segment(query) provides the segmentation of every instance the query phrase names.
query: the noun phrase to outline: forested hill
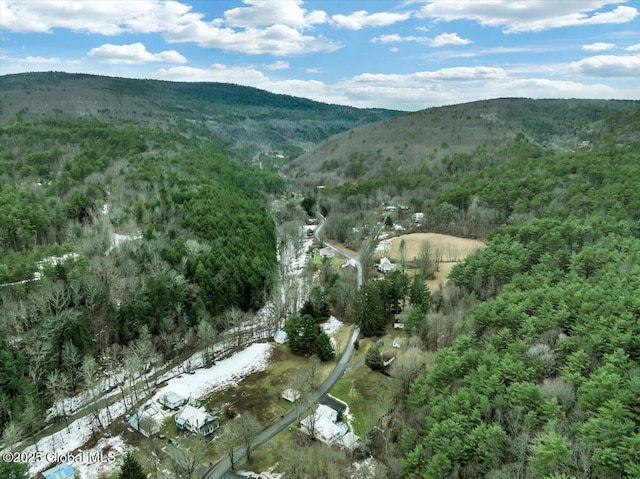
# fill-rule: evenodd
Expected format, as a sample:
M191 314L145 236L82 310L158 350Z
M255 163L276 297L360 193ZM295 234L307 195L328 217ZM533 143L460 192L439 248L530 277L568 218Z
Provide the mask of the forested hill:
M637 111L640 106L638 101L582 100L536 100L520 98L503 98L449 106L438 107L401 115L362 126L334 136L323 142L315 149L297 158L291 166L289 175L308 185L350 183L379 179L384 182L426 176L441 176L478 170L516 159L584 148L598 148L612 139L625 143L638 134L624 127L625 121L618 121L618 128L608 123L611 118L623 119L625 113Z
M275 94L254 88L224 83L193 83L130 79L80 74L49 72L0 76L0 122L5 123L53 117L59 119L89 117L115 123L126 120L150 126L158 125L180 131L219 139L233 149L234 156L244 159L257 159L260 153L281 155L288 159L314 147L317 143L330 136L357 126L393 116L400 112L377 109L359 109L345 106L331 105L293 96Z
M45 409L57 400L95 386L97 368L121 368L126 357L136 374L147 370L153 360L161 364L177 356L211 345L219 332L241 323L246 312L258 309L268 299L277 269L275 225L267 208L266 194L284 192L284 180L265 169L241 165L228 158L229 150L223 143L129 120L109 121L87 118L33 118L0 125L0 427L3 444L11 445L45 425Z
M346 223L345 234L349 237L355 223L362 231L367 208L404 204L424 214L420 224L413 223L405 211L385 212L392 225L415 231L439 231L486 239L488 245L452 268L447 286L433 292L433 306L421 307L407 291L410 277L424 274L421 269L387 274L388 281L372 281L361 290L357 320L362 328L373 323L391 332L393 299L410 296L415 305L403 313L405 331L429 359L425 367L416 366L417 356L399 365L396 374L405 388L390 401L390 427L379 434L378 459L386 465L389 477L417 479L592 479L638 479L640 470L640 168L640 104L629 102L635 108L609 112L583 146L572 151L531 150L532 139L521 139L521 155L480 168L482 157L462 156L454 171L433 175L392 175L324 189L319 203L328 211L328 225ZM427 243L419 255L427 265L439 261ZM326 228L327 236L340 231Z

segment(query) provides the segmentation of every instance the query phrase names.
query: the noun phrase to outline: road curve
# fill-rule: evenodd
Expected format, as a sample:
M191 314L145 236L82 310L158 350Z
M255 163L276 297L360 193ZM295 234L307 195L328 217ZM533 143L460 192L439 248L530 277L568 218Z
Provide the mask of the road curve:
M357 273L357 285L358 289L362 286L363 282L363 273L362 266L359 260L359 255L351 255L347 253L339 248L327 242L323 241L320 237L321 230L325 226L326 220L324 216L320 215L320 222L314 231L314 236L323 246L327 247L341 255L355 262Z
M345 350L331 373L319 387L308 399L299 406L298 415L295 409L291 410L278 421L267 428L257 435L251 442L251 452L262 445L296 421L297 416L302 414L319 402L328 393L338 380L344 374L346 367L354 353L354 343L359 335L359 327L355 327L353 331L349 342ZM231 467L231 462L228 456L226 456L214 465L206 469L201 476L202 479L223 479ZM234 457L240 459L245 456L246 451L244 446L240 446L234 452Z

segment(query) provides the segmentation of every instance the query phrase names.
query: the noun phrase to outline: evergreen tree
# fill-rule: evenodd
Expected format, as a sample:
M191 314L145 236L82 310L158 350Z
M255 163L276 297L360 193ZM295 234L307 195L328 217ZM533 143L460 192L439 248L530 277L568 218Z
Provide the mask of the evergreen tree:
M124 461L121 467L119 479L147 479L140 464L131 452L130 452L125 455Z
M375 345L370 347L367 351L365 358L365 364L373 370L381 371L384 369L382 356L379 345Z

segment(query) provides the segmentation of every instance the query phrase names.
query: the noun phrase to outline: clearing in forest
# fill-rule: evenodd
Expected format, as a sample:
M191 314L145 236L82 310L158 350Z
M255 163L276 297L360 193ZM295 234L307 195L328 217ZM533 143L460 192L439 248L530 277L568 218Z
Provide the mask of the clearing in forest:
M425 281L431 290L435 291L446 284L450 272L454 264L464 260L467 256L480 249L484 249L487 246L481 240L462 238L454 236L435 233L412 233L388 239L389 243L388 251L384 253L393 263L400 263L400 258L399 249L401 241L404 239L406 244L406 259L407 263L412 263L420 251L422 243L426 241L429 243L432 253L439 261L439 267L435 274L435 279Z

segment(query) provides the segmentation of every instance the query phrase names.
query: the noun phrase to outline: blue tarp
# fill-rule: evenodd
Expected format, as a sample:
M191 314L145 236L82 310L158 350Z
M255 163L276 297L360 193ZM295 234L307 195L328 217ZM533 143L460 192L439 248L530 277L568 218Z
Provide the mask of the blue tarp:
M75 471L71 465L65 464L61 464L47 471L43 472L43 476L47 479L66 479L75 478Z

